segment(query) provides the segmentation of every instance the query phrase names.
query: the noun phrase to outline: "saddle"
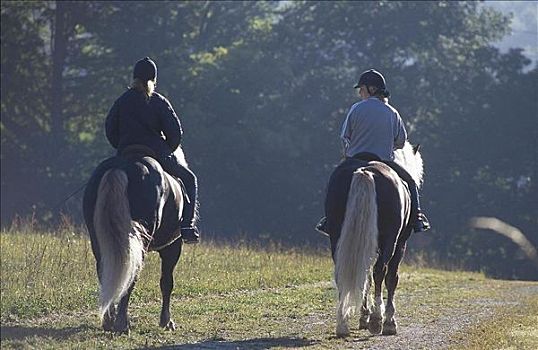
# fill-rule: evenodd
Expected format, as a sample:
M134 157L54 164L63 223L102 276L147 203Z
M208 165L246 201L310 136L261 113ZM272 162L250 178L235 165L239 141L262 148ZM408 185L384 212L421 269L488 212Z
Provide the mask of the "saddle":
M367 162L374 161L381 161L381 159L375 154L368 152L361 152L351 157L351 159L360 160Z

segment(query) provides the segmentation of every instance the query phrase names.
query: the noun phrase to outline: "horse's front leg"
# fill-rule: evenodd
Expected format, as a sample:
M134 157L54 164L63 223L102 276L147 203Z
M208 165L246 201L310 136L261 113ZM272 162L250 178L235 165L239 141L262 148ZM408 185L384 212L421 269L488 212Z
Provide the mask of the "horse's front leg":
M128 307L130 296L134 288L136 280L131 284L126 294L122 297L118 305L117 313L115 318L114 325L114 331L121 334L129 334L129 325L130 327L128 312Z
M394 301L395 293L399 280L398 270L405 251L406 245L404 242L403 245L398 244L395 253L388 266L388 271L385 279L385 283L387 290L387 305L385 313L385 321L383 325L383 335L395 335L397 332L397 324L394 316L395 314L395 305Z
M170 315L170 300L174 282L173 277L173 271L179 259L181 253L182 243L182 239L178 239L173 243L166 247L159 252L162 261L161 268L161 273L160 286L162 294L162 307L160 317L160 326L169 330L175 330L176 326Z
M369 317L368 330L373 334L377 334L381 333L382 329L383 316L384 310L384 305L382 295L382 287L383 281L385 277L387 265L383 263L382 255L380 254L379 258L374 266L374 271L373 273L375 289L374 296L374 304L372 312Z

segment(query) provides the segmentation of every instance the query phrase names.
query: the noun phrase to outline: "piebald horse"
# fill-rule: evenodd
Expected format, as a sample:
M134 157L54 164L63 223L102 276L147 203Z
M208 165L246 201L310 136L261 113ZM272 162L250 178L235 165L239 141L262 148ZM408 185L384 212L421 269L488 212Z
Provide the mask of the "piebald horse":
M348 195L345 214L340 236L336 242L332 242L335 262L335 281L338 289L339 299L337 307L337 317L336 336L343 337L350 335L349 322L361 302L360 310L359 329L367 329L373 334L394 335L397 331L394 297L398 282L398 270L406 249L406 243L412 231L410 223L411 211L410 194L406 183L388 166L382 162L372 161L354 171ZM418 147L414 148L407 142L402 149L395 151L395 161L408 172L419 186L423 183L423 163ZM384 280L387 290L387 304L385 309L382 296L382 285ZM372 307L369 292L372 279L372 268L373 266L374 300Z
M160 317L160 326L174 331L175 325L170 316L170 298L173 286L173 271L180 257L182 245L180 225L184 201L182 188L179 182L166 173L155 159L152 151L144 146L132 145L121 155L104 160L95 170L86 186L83 202L83 211L91 242L92 250L96 260L96 265L100 288L100 313L103 330L125 333L129 333L128 303L138 275L141 270L146 253L153 250L159 252L162 263L160 285L162 296L162 307ZM186 164L182 150L178 148L175 155Z

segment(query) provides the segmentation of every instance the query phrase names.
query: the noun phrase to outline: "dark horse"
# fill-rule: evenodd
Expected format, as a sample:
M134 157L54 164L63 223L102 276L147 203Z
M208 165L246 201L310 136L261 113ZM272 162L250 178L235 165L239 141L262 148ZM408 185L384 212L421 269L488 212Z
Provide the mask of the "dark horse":
M335 263L335 279L339 294L336 335L344 338L350 334L349 321L358 305L362 301L359 323L359 329L368 329L373 334L382 333L388 335L396 334L394 295L398 282L398 270L406 248L406 244L412 229L410 224L411 210L410 194L407 185L392 168L382 162L372 161L354 170L348 196L340 237L331 241ZM423 173L422 159L418 150L407 143L403 149L395 151L395 161L411 175L417 184L421 184ZM375 289L373 307L369 307L369 290L372 279L372 264ZM382 284L384 280L387 290L387 305L383 316Z
M169 306L173 283L173 271L180 257L182 245L180 224L184 201L182 188L176 180L166 173L152 155L152 151L144 147L135 145L126 150L124 154L103 161L95 170L86 187L83 202L83 209L85 221L90 236L92 249L95 258L100 287L100 313L104 330L119 332L129 332L129 321L127 311L130 296L143 263L144 256L149 251L154 250L159 252L162 262L160 285L163 300L159 326L174 330L175 325L170 316ZM175 154L184 161L184 155L179 147Z

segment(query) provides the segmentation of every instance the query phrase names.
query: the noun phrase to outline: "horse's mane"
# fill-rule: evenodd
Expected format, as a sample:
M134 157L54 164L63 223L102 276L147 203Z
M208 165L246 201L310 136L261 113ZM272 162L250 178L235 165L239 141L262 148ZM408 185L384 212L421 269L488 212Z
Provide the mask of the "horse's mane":
M178 161L182 166L187 167L188 167L188 163L187 162L183 151L181 145L177 147L177 148L174 152L174 154L178 160Z
M419 151L415 152L412 145L407 141L402 149L395 150L395 162L397 163L409 172L409 173L414 180L418 187L421 187L423 180L423 161Z

